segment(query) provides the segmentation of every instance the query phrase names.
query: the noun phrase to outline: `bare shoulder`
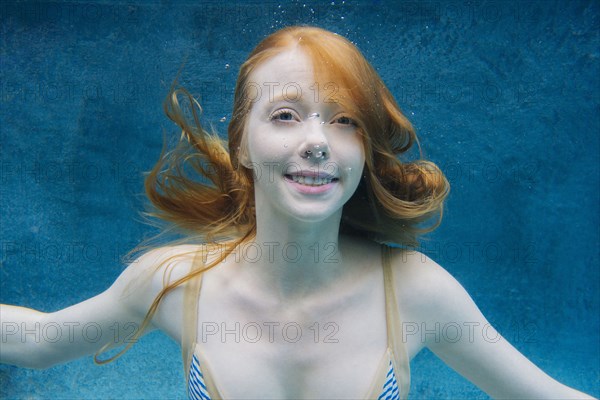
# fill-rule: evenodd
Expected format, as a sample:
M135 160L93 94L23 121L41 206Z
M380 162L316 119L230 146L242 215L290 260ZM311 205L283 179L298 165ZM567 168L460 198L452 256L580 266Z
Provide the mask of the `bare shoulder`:
M451 315L455 317L463 311L475 307L470 296L459 282L445 269L433 260L424 254L414 250L397 248L392 250L392 265L394 273L395 286L397 290L397 296L402 308L413 317L419 320L441 320Z
M153 249L141 255L131 262L118 279L128 283L135 281L143 281L149 278L155 279L166 274L170 276L169 280L179 278L188 273L190 269L195 256L200 249L199 245L179 245L175 246L166 246Z
M440 265L426 255L416 250L399 248L392 248L392 265L394 272L395 278L401 287L406 290L412 291L413 289L421 292L425 289L436 291L442 286L449 284L454 278Z
M183 277L189 273L200 246L194 245L178 245L176 246L166 246L153 249L144 253L131 262L114 283L110 289L122 294L120 295L131 307L146 311L154 299L165 286Z

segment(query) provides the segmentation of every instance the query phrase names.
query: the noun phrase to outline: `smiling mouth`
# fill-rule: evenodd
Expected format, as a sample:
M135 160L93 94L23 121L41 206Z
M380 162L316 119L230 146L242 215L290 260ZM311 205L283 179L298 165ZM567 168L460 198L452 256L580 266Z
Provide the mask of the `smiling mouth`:
M313 176L295 175L285 174L285 178L296 183L307 186L321 186L326 185L339 180L338 178L332 177Z

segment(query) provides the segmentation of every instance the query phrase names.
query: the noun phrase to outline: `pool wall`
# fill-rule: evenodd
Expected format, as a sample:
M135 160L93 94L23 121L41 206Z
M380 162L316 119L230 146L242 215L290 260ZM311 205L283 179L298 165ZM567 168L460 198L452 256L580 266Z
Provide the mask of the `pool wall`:
M164 116L160 105L182 65L180 82L198 97L204 109L204 121L225 136L237 70L254 45L272 31L291 24L311 24L332 30L351 39L374 65L417 130L425 156L440 165L452 185L442 226L424 241L421 249L453 274L464 285L486 316L508 340L552 377L599 397L599 199L600 77L599 3L595 1L448 1L402 2L338 0L326 2L247 2L224 5L217 2L2 2L0 28L0 301L50 312L77 303L106 289L126 266L120 257L155 230L143 224L138 213L143 207L143 175L159 157L164 133L177 137L177 129ZM155 332L141 340L127 355L107 366L95 366L90 357L42 371L0 366L0 397L5 398L184 398L183 375L177 344ZM488 398L426 351L413 360L411 399Z

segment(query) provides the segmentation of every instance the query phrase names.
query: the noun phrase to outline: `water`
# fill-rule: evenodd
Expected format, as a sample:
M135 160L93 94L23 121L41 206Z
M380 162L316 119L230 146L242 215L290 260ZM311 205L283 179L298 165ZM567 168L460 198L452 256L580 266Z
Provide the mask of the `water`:
M456 276L467 289L490 321L521 351L558 380L599 397L598 251L599 50L597 2L406 2L335 2L319 3L178 4L2 3L0 144L1 148L1 234L0 301L50 311L84 300L107 288L123 268L122 256L149 232L136 215L142 206L142 173L151 167L160 153L163 129L179 136L160 111L163 98L183 62L181 82L199 97L207 119L222 134L230 117L235 75L242 60L261 37L287 24L306 23L318 25L349 37L373 63L417 129L425 154L445 171L452 185L444 222L422 249ZM0 392L3 398L184 398L183 375L178 347L162 334L152 333L115 363L97 368L89 357L41 372L0 365ZM411 398L487 398L483 394L426 351L413 360Z

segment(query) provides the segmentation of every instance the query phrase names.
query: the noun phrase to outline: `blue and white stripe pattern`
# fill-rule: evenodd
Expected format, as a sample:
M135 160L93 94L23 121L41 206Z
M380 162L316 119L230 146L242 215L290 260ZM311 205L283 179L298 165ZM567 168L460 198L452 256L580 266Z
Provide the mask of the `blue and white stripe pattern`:
M192 360L190 367L188 387L188 395L191 400L211 400L211 399L204 381L204 377L200 368L200 362L194 354ZM381 395L379 396L378 400L400 400L399 393L399 389L392 362L390 359L388 371Z
M388 374L387 372L386 379L384 384L382 393L377 400L400 400L398 383L397 382L392 362L390 359Z
M191 400L211 400L211 399L204 381L204 377L201 371L200 366L200 362L194 354L192 360L190 367L188 382L188 395Z

